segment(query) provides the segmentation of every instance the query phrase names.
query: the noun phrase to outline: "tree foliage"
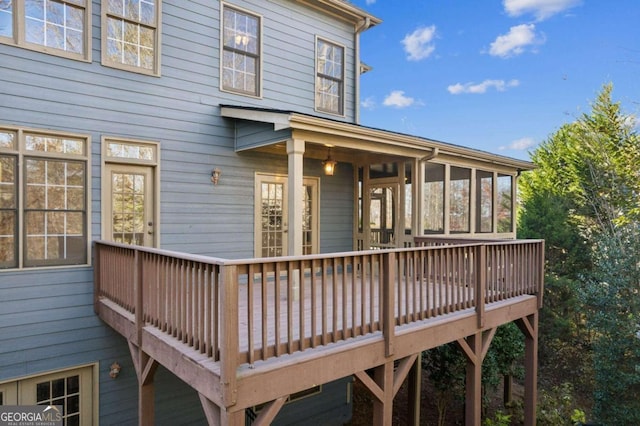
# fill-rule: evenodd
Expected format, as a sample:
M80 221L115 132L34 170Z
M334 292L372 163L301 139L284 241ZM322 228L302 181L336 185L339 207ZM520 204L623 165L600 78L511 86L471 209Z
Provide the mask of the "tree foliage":
M590 327L597 333L593 342L593 355L595 367L594 413L606 424L624 425L640 425L640 267L637 254L640 250L640 235L636 224L619 227L616 231L616 237L609 235L601 237L595 244L596 265L593 271L585 281L582 296L589 320Z
M423 367L429 374L429 379L433 384L435 391L435 402L438 413L438 426L445 425L447 411L454 401L463 399L465 391L465 373L466 359L455 343L449 343L423 352L422 363Z
M638 310L640 286L637 255L640 217L640 139L633 127L635 118L623 114L619 103L613 102L611 96L613 86L609 84L604 86L593 104L591 112L563 126L531 155L538 168L522 179L523 212L519 222L521 237L545 238L547 267L545 305L541 317L541 360L557 368L561 365L577 369L579 373L570 378L576 383L582 374L591 372L590 366L580 363L580 357L571 348L579 347L585 360L593 359L594 413L604 424L640 424L639 417L630 417L632 413L640 413L640 395L638 391L640 365L637 348L640 342Z

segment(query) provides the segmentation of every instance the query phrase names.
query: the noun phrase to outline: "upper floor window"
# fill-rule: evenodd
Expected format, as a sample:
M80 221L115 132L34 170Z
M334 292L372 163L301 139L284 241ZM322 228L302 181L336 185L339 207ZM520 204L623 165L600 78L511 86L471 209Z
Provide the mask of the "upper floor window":
M260 96L260 65L261 43L260 35L261 19L257 16L223 4L223 23L221 69L221 89L253 96Z
M132 71L155 75L159 74L159 48L160 0L102 0L102 64Z
M67 57L88 60L90 53L90 10L91 0L0 0L0 41L6 43Z
M315 102L316 110L336 114L342 115L344 110L344 48L336 44L318 38L316 42L316 89Z
M86 137L36 132L19 129L0 129L0 268L7 268L83 264L87 264L87 151L88 141Z

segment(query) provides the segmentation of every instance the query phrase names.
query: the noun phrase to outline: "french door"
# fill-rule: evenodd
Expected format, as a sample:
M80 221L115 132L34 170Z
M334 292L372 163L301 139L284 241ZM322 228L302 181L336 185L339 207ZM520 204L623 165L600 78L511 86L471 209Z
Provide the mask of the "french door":
M148 166L108 163L106 167L106 174L107 178L105 183L110 198L105 201L105 234L106 238L112 241L127 244L133 244L147 246L154 246L154 203L153 199L154 191L153 168Z
M256 174L255 199L255 257L274 257L288 255L288 197L289 191L286 175ZM302 250L304 254L318 253L318 178L305 178L303 182L303 245Z

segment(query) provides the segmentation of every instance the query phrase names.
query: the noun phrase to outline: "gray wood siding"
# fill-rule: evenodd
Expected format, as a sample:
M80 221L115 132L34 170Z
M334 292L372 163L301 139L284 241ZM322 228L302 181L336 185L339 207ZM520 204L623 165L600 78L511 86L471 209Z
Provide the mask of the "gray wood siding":
M347 52L345 121L353 120L353 27L289 0L241 0L229 2L263 16L263 97L259 99L219 91L219 1L162 1L161 77L153 77L101 66L100 1L94 0L92 10L92 62L75 61L0 43L0 124L42 130L49 129L89 135L91 143L89 195L91 240L101 238L101 138L106 136L159 142L160 150L160 234L161 248L233 258L253 255L254 172L287 173L287 157L235 152L232 121L219 117L219 104L229 104L284 109L319 115L314 111L315 35L345 45ZM137 424L137 390L135 376L126 342L93 315L92 267L82 267L13 271L0 271L0 382L88 363L99 362L100 424ZM321 250L338 251L351 249L351 175L339 165L339 172L331 179L321 178ZM177 407L190 409L186 422L200 423L202 415L196 396L173 376L160 372L157 417L167 424L176 424ZM305 160L305 174L321 176L320 161ZM108 366L116 360L123 366L120 376L114 380L108 376ZM223 171L218 186L211 185L210 172L217 166Z
M236 141L235 145L238 150L243 150L265 146L281 141L285 141L291 137L291 130L289 129L274 131L274 127L272 124L264 123L246 123L238 121L235 126Z
M298 425L302 423L309 425L337 426L346 424L351 418L352 408L352 393L351 384L353 381L352 377L348 377L323 385L320 393L312 397L302 398L286 404L274 419L273 426L291 426Z

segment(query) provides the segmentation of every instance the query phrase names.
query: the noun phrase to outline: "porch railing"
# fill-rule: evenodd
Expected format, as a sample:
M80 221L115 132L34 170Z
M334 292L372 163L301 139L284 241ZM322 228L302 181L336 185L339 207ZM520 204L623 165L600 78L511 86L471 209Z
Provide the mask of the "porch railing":
M221 371L232 381L238 364L255 362L373 333L381 333L391 352L395 327L463 310L475 309L479 325L483 323L486 304L528 294L537 296L542 303L544 241L539 240L477 241L460 243L432 240L418 242L421 246L404 249L380 250L291 257L228 260L100 241L95 242L94 258L96 310L100 309L100 299L107 299L132 315L139 330L146 326L153 326L223 365Z

